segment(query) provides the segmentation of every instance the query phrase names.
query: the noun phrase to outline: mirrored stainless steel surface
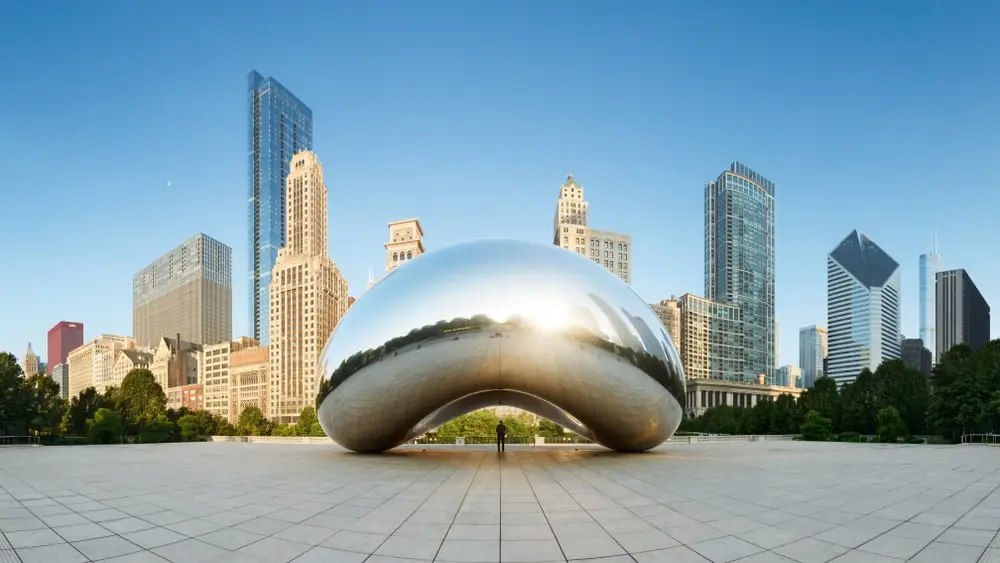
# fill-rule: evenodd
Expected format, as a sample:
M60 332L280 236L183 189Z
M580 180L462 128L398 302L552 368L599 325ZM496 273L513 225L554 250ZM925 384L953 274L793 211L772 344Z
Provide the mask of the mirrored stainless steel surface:
M491 405L516 406L544 417L618 451L643 451L661 444L677 429L683 415L684 377L678 352L653 311L627 284L591 260L554 246L511 240L477 240L430 252L394 270L369 290L350 308L325 347L320 366L322 382L317 400L319 421L329 436L340 445L359 452L375 452L392 448L466 412Z

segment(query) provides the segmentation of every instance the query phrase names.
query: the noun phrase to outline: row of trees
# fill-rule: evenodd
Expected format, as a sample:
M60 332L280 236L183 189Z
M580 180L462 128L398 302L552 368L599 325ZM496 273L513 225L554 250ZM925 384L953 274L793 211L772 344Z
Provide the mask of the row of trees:
M864 369L854 381L839 388L831 378L820 378L796 400L791 395L782 395L772 402L762 402L751 408L720 406L710 408L697 418L684 420L680 430L728 434L799 434L816 439L847 433L896 438L900 436L934 434L956 441L964 434L1000 432L1000 340L994 340L975 352L966 344L957 345L942 356L929 379L920 371L906 365L899 359L884 361L874 372Z
M313 407L305 407L296 425L275 424L265 418L259 408L252 406L245 408L234 426L225 419L202 410L192 411L186 408L168 409L166 395L149 370L136 368L127 374L120 387L112 387L100 394L91 386L68 401L61 398L58 384L44 373L25 378L15 357L8 353L0 353L0 435L37 435L53 441L85 438L89 443L105 444L129 441L150 442L193 441L209 435L296 436L325 436Z
M436 438L452 440L457 437L468 437L487 438L495 436L495 430L501 418L507 429L506 436L513 438L529 438L537 436L550 437L559 437L565 435L562 427L546 419L542 419L536 424L533 415L524 413L514 416L500 417L495 411L488 409L481 409L460 416L447 422L436 429L433 434Z

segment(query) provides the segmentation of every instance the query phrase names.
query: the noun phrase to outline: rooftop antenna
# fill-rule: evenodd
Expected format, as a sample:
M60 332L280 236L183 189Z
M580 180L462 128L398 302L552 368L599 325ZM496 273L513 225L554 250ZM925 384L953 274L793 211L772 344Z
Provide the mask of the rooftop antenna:
M937 231L935 228L934 237L934 254L937 255L938 253L938 238Z

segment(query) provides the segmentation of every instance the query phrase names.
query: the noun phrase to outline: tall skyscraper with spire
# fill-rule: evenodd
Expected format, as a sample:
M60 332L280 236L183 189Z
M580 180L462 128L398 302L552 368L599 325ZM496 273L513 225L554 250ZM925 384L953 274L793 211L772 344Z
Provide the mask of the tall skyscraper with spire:
M776 377L775 268L775 183L737 161L705 187L705 297L742 308L747 376L764 376L768 382L774 382Z
M285 245L287 212L285 185L291 158L301 151L312 149L313 122L311 109L272 77L265 77L254 70L249 73L247 94L248 110L247 148L248 152L248 304L249 334L263 345L269 344L269 286L279 250Z
M271 330L269 357L271 379L269 404L270 418L283 423L297 422L303 407L314 404L319 384L319 357L333 331L348 309L348 284L328 254L328 198L321 163L312 151L304 151L295 155L286 181L288 206L286 245L279 251L271 277L269 318Z
M941 258L938 252L936 231L935 233L934 252L920 255L919 260L919 337L923 342L924 347L928 349L931 353L932 362L936 362L938 357L936 347L937 336L936 331L936 274L941 271Z

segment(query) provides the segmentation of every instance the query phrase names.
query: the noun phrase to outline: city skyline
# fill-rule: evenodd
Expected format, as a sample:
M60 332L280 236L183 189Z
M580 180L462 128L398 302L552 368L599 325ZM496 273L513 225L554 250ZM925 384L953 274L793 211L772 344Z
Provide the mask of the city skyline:
M889 10L852 3L853 10L792 6L781 15L765 7L748 16L765 33L749 41L697 39L715 22L712 9L661 7L568 15L557 6L537 8L529 23L486 4L459 14L406 8L378 22L395 34L365 61L353 63L335 55L326 71L316 72L330 56L362 39L355 31L327 45L308 38L297 60L254 45L252 16L212 6L192 28L207 35L183 47L155 36L177 18L160 7L69 9L46 22L60 37L7 64L11 74L46 68L35 84L13 86L1 115L19 141L1 156L11 186L28 185L46 201L46 222L72 226L73 231L40 228L32 213L14 214L0 228L4 240L29 240L13 247L13 260L29 264L41 255L71 275L31 275L4 279L0 311L19 322L0 323L0 348L20 355L30 341L41 358L46 330L63 318L85 322L87 342L100 333L127 334L131 325L130 275L192 232L206 231L233 248L235 273L246 272L246 102L241 85L253 67L278 79L315 111L317 153L327 155L331 198L330 254L348 278L353 297L362 294L369 265L382 261L386 221L418 216L429 232L428 247L438 248L476 236L503 236L546 242L551 228L551 187L572 170L586 188L595 223L633 236L633 288L649 303L703 288L701 234L701 190L705 181L734 159L747 163L782 187L776 206L776 316L783 324L778 365L797 364L797 328L827 322L823 260L831 242L856 225L901 263L903 334L918 335L918 256L931 250L933 229L939 230L945 268L966 268L989 302L1000 280L1000 267L985 258L991 250L975 234L997 196L985 189L975 209L940 197L893 215L901 195L977 184L976 178L989 177L989 156L1000 149L988 133L998 116L979 95L998 79L985 71L999 43L985 24L991 17L966 5L940 18L916 13L899 35L876 32L890 18ZM779 54L776 64L823 69L826 79L810 73L785 93L721 96L695 86L730 65L744 65L748 75L767 75L766 53ZM7 8L26 24L1 35L3 45L15 51L43 32L31 5ZM598 26L608 38L564 47L550 45L551 24ZM793 18L827 19L849 31L821 45L810 26L794 26ZM246 285L235 280L233 336L242 336L248 326ZM456 24L473 10L497 19L487 41ZM638 41L666 21L684 23L654 51ZM409 31L416 16L447 30L437 42ZM0 203L16 210L33 204L28 191L0 190ZM138 12L157 24L138 41L123 22ZM335 29L366 21L367 8L341 7ZM694 40L703 47L690 64L665 55ZM24 161L57 159L59 169L39 180ZM519 85L488 88L476 81L497 71ZM100 96L70 87L82 79L104 83ZM963 63L926 65L927 54L944 52ZM469 59L442 58L456 43L470 47ZM946 88L916 91L909 86L915 80L948 84ZM926 107L945 108L915 123L912 113ZM932 30L942 40L932 48L916 39ZM609 58L626 63L597 71L593 61ZM404 96L387 94L400 79L410 85ZM801 47L775 51L779 34ZM329 8L320 8L316 21L336 22ZM905 58L893 55L900 42L912 50ZM729 127L727 136L711 132L722 122ZM563 87L574 87L573 101L566 102ZM80 252L81 247L108 251L102 255ZM145 69L138 73L121 72L122 65ZM883 89L863 88L874 79Z

